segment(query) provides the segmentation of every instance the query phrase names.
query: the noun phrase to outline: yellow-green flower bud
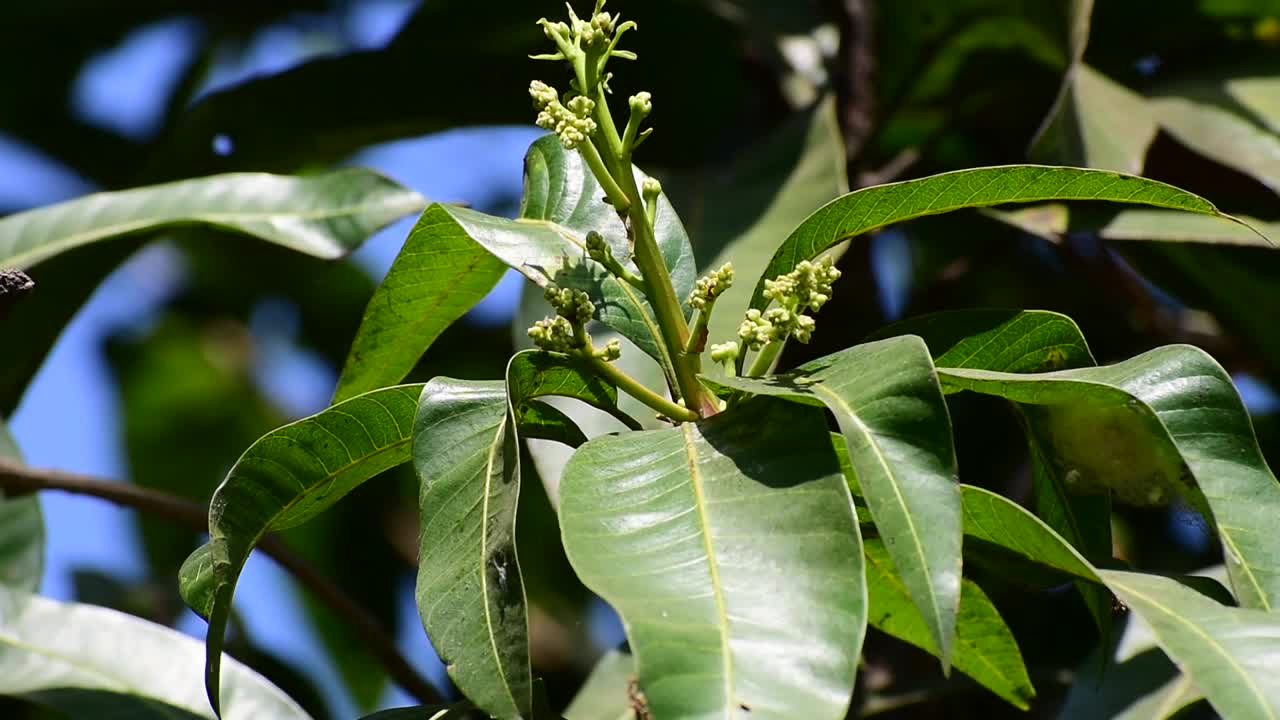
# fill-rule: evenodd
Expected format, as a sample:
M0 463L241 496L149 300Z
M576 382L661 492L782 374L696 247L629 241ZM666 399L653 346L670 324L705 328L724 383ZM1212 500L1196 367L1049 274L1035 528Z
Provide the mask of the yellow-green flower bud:
M541 81L535 80L530 83L529 93L534 101L536 109L543 110L553 103L557 103L559 99L558 91Z
M740 353L740 345L736 342L730 341L725 343L713 344L710 348L710 356L712 361L723 364L736 361Z
M689 306L701 309L712 303L724 292L732 286L734 276L732 264L727 262L718 269L701 278L695 283L695 287L688 300Z
M648 116L652 111L652 107L651 92L643 91L634 95L629 98L629 105L631 113L641 118Z
M573 326L563 317L558 316L554 318L547 318L538 321L528 330L528 334L537 348L548 351L567 353L579 348L582 344L575 335Z
M583 325L592 318L595 308L587 293L577 289L548 286L544 293L545 299L559 315L577 325Z
M621 344L619 340L615 338L610 340L602 349L596 352L596 356L606 362L612 362L618 360L621 354Z

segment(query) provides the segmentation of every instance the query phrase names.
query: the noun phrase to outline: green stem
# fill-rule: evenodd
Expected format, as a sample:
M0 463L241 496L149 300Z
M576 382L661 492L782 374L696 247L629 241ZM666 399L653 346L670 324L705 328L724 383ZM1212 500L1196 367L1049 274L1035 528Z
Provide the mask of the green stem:
M709 318L714 306L714 300L707 303L705 307L695 309L693 316L688 338L684 348L686 354L701 353L704 348Z
M714 404L706 402L697 376L701 372L700 355L685 352L689 334L682 307L674 291L669 273L657 244L653 226L632 170L630 156L623 151L622 142L612 118L603 89L597 86L595 114L599 130L606 140L604 163L617 166L619 172L614 178L630 202L626 210L632 231L634 260L645 282L645 295L653 309L662 336L661 340L670 353L677 386L676 390L696 419L703 410L713 413L717 410Z
M614 365L594 355L592 348L588 345L581 354L588 360L597 373L637 400L668 418L683 422L690 422L698 420L699 416L696 412L675 403L654 392L646 386Z
M773 365L777 357L786 341L775 341L768 343L758 352L746 374L747 377L759 377L769 372Z
M632 201L624 190L619 185L592 141L588 140L578 146L579 151L584 160L601 185L610 203L621 213L627 212Z

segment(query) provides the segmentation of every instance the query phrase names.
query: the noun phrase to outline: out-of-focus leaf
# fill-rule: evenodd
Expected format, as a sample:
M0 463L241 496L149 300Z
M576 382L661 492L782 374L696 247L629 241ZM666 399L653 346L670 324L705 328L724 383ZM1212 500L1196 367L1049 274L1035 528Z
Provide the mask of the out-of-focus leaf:
M715 383L752 394L777 396L807 404L825 406L834 414L848 447L849 457L879 533L890 540L888 549L902 581L921 614L945 668L949 666L960 590L962 525L956 463L948 412L927 347L918 337L906 336L860 345L805 364L789 375L764 378L720 378Z
M364 716L359 720L483 720L489 716L476 710L468 703L463 703L455 706L420 706L388 709Z
M1267 535L1258 533L1280 509L1280 486L1261 455L1248 415L1227 373L1203 351L1189 346L1170 346L1152 351L1115 365L1038 374L1019 374L944 368L937 372L951 384L1018 402L1033 422L1041 423L1050 452L1064 468L1066 483L1109 488L1115 496L1143 504L1171 499L1177 493L1211 518L1220 537L1234 591L1243 606L1272 609L1280 598L1280 551Z
M129 718L215 717L205 698L199 673L202 644L177 632L122 613L88 605L61 603L0 585L0 695L32 696L31 700L77 714L91 707L95 715L118 711ZM291 699L251 670L234 661L228 661L222 718L308 718Z
M259 173L229 174L116 192L95 194L0 219L0 265L26 269L65 251L99 241L181 225L200 224L247 234L325 259L342 257L380 227L423 206L422 196L368 170L350 169L309 177L285 177Z
M635 661L631 654L612 649L600 658L564 713L565 720L632 720L635 716L628 688L635 676Z
M595 438L577 450L565 469L561 487L561 520L566 550L582 581L612 604L622 617L637 664L640 688L654 717L690 717L843 718L847 708L866 619L861 545L847 490L820 411L764 398L747 402L704 421L675 428Z
M812 260L841 241L905 220L967 208L987 207L1007 203L1040 202L1050 200L1096 200L1153 206L1227 218L1205 199L1162 183L1112 172L1072 168L1024 165L963 170L860 190L828 203L799 225L778 249L757 283L750 306L763 309L768 303L763 294L765 280L791 271L801 261Z
M400 382L413 368L422 355L447 327L463 315L494 287L505 271L503 263L471 239L462 227L433 209L425 212L413 228L387 274L370 300L340 377L334 399L338 402L379 387Z
M732 261L738 282L718 298L710 321L707 345L736 337L737 326L749 304L752 288L748 282L763 272L779 241L815 209L849 190L844 149L833 101L828 98L811 111L795 118L762 146L741 158L725 179L695 179L683 193L675 192L693 238L700 266L715 268ZM708 372L718 374L719 363L709 363Z
M22 591L35 592L39 587L43 576L44 562L45 527L39 500L35 495L29 497L6 499L0 492L0 585ZM0 458L21 462L21 456L18 448L4 423L0 419Z
M1100 582L1092 566L1080 555L1078 551L1027 510L1000 495L984 489L961 484L961 492L966 546L976 543L1000 548L1023 560L1060 572L1068 576L1095 583Z
M989 599L977 584L966 578L962 582L952 659L954 666L1016 707L1026 710L1036 693L1029 678L1018 646L1011 632ZM939 653L931 633L895 570L884 542L881 538L868 538L863 542L866 557L870 623L879 629L935 655Z
M324 511L356 487L385 470L408 461L413 418L422 385L411 385L383 389L362 395L267 434L252 445L237 462L210 501L209 547L197 549L183 566L178 577L185 602L210 622L207 635L206 684L210 702L216 710L219 706L220 658L235 585L250 551L264 533L296 526Z
M274 176L258 173L217 176L112 193L100 193L0 219L0 266L29 267L38 287L33 296L17 306L6 320L6 330L24 338L0 366L0 413L11 413L64 326L107 274L124 260L154 230L189 230L194 226L251 236L313 256L332 259L350 252L376 230L400 216L417 211L424 203L422 197L371 171L350 169L309 177ZM66 259L58 254L75 249Z
M1273 190L1280 193L1280 137L1259 127L1240 115L1223 108L1181 97L1159 97L1151 99L1149 103L1162 129L1191 149L1215 161L1249 175Z
M1058 102L1047 124L1041 129L1031 149L1032 159L1061 164L1077 164L1102 169L1135 174L1143 171L1147 151L1156 136L1158 128L1153 111L1143 97L1120 85L1088 65L1080 64L1071 71Z

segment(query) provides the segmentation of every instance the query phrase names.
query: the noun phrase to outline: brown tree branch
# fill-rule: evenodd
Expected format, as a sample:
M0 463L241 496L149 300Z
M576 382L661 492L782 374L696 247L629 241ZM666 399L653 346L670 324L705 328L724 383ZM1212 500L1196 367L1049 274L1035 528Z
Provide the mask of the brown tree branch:
M840 34L840 43L833 74L840 109L839 113L851 175L851 181L857 182L855 165L875 129L877 107L875 81L876 51L873 0L830 0Z
M441 704L446 702L438 691L400 654L393 640L369 611L351 598L336 584L321 574L277 536L270 534L263 537L257 547L289 573L318 599L350 624L396 683L424 704ZM0 460L0 490L10 497L51 490L99 498L120 506L156 515L200 532L207 532L208 510L198 503L128 483L57 470L30 468L10 461Z
M23 297L31 292L34 287L34 283L30 277L20 270L12 269L0 269L0 320L5 317L10 307Z

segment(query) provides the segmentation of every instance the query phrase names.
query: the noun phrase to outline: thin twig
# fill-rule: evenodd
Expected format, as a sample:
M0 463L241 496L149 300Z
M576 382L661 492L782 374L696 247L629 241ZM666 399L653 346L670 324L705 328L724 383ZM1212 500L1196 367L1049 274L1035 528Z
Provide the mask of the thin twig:
M439 692L400 654L393 640L369 611L351 598L336 584L321 574L276 535L265 535L257 546L317 597L321 602L347 621L356 631L370 651L378 658L394 681L424 704L441 704L445 701ZM57 470L31 468L0 459L0 488L9 498L47 489L94 497L122 506L161 517L200 532L207 532L207 509L200 504L178 497L128 483Z

